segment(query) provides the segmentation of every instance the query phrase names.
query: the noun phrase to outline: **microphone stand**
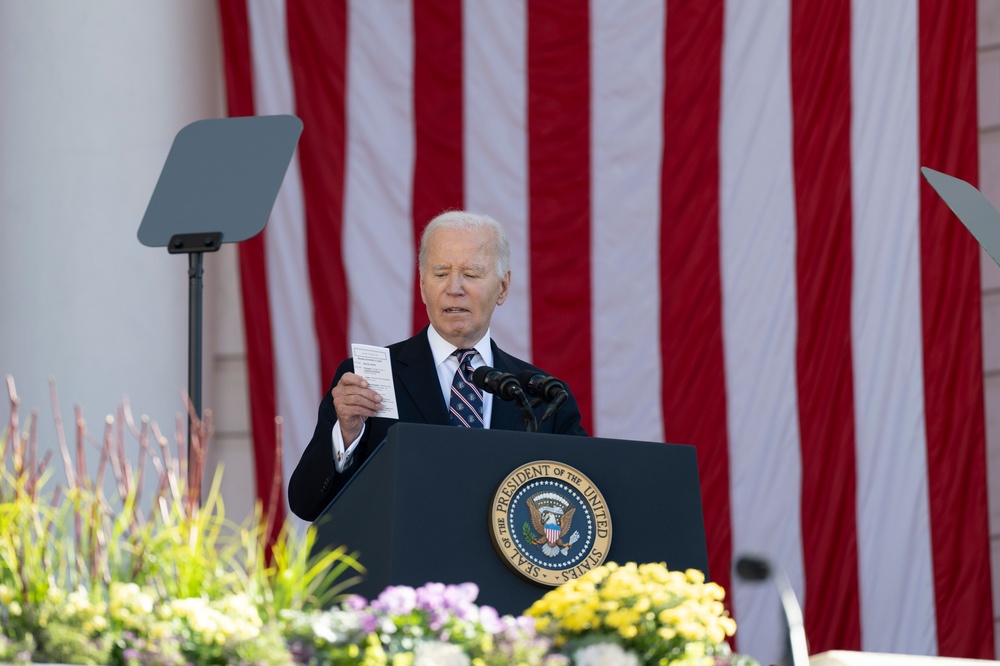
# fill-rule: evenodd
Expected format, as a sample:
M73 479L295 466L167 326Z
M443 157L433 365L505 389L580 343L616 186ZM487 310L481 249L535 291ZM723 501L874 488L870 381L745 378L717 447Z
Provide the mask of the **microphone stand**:
M538 422L530 405L523 391L517 391L515 394L515 401L520 408L521 421L525 432L537 432Z
M568 393L565 391L561 391L551 402L544 413L541 420L544 421L553 416L557 410L568 398Z
M762 581L772 577L777 588L789 630L789 636L792 662L793 666L809 666L809 655L802 611L793 588L785 572L780 568L774 571L768 562L762 558L743 556L736 563L736 571L741 578L747 581Z

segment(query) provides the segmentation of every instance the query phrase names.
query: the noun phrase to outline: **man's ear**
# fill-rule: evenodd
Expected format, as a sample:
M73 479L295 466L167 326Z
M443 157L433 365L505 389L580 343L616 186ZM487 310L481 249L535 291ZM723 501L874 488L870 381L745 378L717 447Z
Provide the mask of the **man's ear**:
M497 300L497 305L502 305L506 299L509 293L511 274L509 269L501 281L501 291Z

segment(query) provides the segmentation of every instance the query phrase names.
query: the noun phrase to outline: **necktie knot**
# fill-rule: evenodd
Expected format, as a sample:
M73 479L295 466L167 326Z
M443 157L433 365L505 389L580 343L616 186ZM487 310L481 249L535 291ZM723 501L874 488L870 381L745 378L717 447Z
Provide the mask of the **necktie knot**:
M476 349L458 349L452 354L458 358L458 369L454 376L451 389L449 409L452 424L472 428L484 428L483 411L483 400L481 392L472 382L472 360L476 353Z

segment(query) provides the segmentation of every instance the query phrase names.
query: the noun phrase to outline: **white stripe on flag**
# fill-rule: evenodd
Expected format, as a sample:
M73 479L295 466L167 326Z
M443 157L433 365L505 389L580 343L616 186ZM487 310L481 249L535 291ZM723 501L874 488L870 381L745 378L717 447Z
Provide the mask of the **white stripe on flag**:
M937 654L928 505L921 332L918 96L917 87L917 7L908 0L888 0L878 3L854 2L852 9L852 64L853 96L854 286L852 313L857 440L859 569L863 649L867 651ZM906 567L885 553L906 553Z
M317 398L324 389L319 373L320 366L312 316L312 294L307 271L302 184L297 153L290 164L265 231L265 244L275 377L276 407L283 420L283 449L282 472L285 486L313 431ZM287 114L295 111L292 79L289 65L284 3L278 0L268 3L248 3L252 55L255 76L254 102L257 115Z
M723 279L723 320L727 386L733 541L734 556L760 553L784 568L801 600L804 591L800 518L801 461L796 390L796 220L792 168L788 1L766 3L727 2L724 32L721 137L721 256ZM766 663L780 663L784 642L780 622L781 610L773 587L743 583L734 577L732 595L735 617L740 627L739 649Z
M592 134L592 193L591 246L594 371L594 429L603 437L664 441L661 398L659 266L660 180L664 63L664 2L656 0L591 0Z
M409 2L377 3L356 0L348 7L347 144L344 226L344 261L349 285L350 317L348 332L349 342L383 345L408 337L412 326L413 294L415 255L411 218L412 202L412 169L414 160L413 81L413 39L412 8Z
M464 168L466 209L492 216L503 225L510 239L512 280L507 301L496 310L491 325L491 335L504 350L524 359L531 359L530 308L530 292L527 170L526 71L526 10L523 0L512 2L465 2L463 6L464 54Z

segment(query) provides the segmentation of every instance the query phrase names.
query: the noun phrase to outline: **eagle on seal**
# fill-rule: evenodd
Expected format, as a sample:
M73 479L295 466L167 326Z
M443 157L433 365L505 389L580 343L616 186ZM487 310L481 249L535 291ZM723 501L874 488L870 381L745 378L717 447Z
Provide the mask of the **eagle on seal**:
M562 541L571 528L572 519L576 509L572 507L560 515L549 509L539 509L534 501L528 499L526 503L529 509L531 522L535 532L543 535L532 541L530 545L541 546L543 553L550 557L556 556L560 550L565 554L576 539L571 539L568 544Z

